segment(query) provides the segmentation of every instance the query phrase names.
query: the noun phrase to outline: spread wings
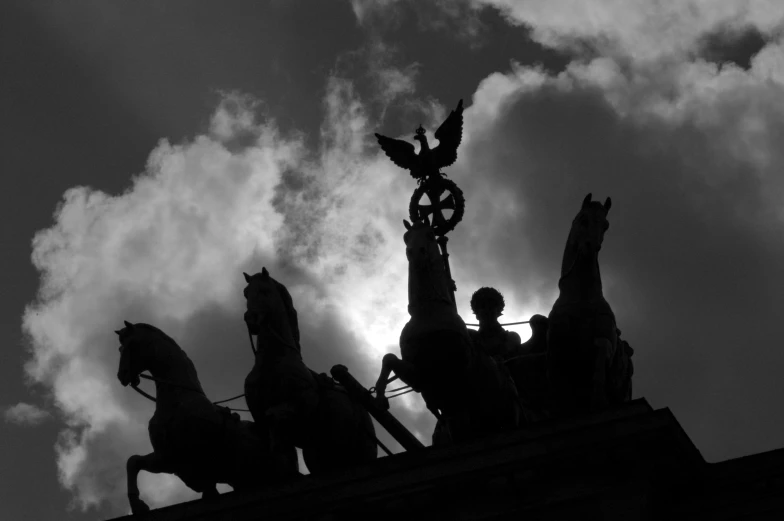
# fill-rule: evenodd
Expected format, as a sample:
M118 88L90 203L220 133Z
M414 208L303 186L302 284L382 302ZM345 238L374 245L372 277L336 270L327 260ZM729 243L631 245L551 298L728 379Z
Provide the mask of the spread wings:
M376 133L375 135L381 148L386 154L397 166L411 171L411 175L416 178L422 175L419 171L425 167L439 169L453 164L457 158L457 149L461 142L462 136L463 114L463 102L461 99L457 106L435 132L435 136L439 141L439 145L430 151L428 159L422 165L422 159L416 154L414 145L405 141L391 138Z
M376 133L379 145L389 158L399 167L410 170L414 169L419 163L419 159L415 152L415 148L413 144L404 141L391 138Z
M454 163L457 158L457 149L461 142L462 135L463 115L463 100L461 99L456 107L442 124L435 132L435 136L439 141L439 145L432 150L435 161L439 168L448 166Z

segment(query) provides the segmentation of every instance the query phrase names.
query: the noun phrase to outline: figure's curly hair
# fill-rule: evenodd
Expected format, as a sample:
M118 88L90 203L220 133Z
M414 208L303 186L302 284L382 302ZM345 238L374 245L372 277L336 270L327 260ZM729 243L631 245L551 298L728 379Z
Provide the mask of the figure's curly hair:
M478 308L498 307L502 312L506 304L505 303L502 294L496 289L489 287L482 287L473 293L470 303L471 308L475 313Z

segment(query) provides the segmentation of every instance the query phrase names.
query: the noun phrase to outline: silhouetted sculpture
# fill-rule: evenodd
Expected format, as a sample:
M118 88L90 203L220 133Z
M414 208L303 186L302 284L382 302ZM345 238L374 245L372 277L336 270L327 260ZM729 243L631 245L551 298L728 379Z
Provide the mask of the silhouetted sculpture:
M381 373L375 385L379 406L388 407L387 399L384 395L387 384L398 377L422 395L429 409L440 420L433 440L434 446L450 441L458 442L515 427L519 424L519 408L513 383L507 372L490 357L474 347L465 324L458 314L452 298L443 259L429 223L425 220L412 225L405 220L407 231L404 236L409 267L408 294L410 319L401 332L400 345L402 360L390 352L383 357ZM388 379L393 370L396 377Z
M528 421L533 422L549 418L548 403L548 386L546 361L548 318L538 314L532 316L529 323L532 330L532 335L530 339L518 347L506 359L505 363L515 383L520 400L528 414Z
M503 297L495 288L482 287L473 294L470 303L472 310L480 323L478 331L469 330L475 345L484 352L503 361L517 354L521 345L521 339L518 333L507 331L499 324L498 319L502 314L505 305Z
M462 100L460 100L456 108L435 132L435 137L440 141L437 147L430 149L424 130L421 126L416 130L414 139L420 142L421 146L420 154L416 154L414 145L408 142L387 137L376 133L379 144L386 154L397 166L409 170L412 177L421 183L431 177L439 174L441 168L451 165L457 160L457 149L460 144L462 136L463 112Z
M149 371L156 382L156 410L149 423L148 429L153 452L149 454L131 456L127 463L128 495L133 514L148 511L149 507L140 499L137 481L139 471L176 474L188 487L208 497L218 495L215 483L227 483L237 491L299 475L296 452L293 448L287 449L288 468L273 470L267 433L252 422L242 421L227 408L213 405L202 390L194 365L186 354L171 338L156 327L146 324L125 322L125 327L117 332L121 343L118 379L122 385L138 386L141 372Z
M560 293L550 313L547 343L547 369L551 399L551 412L558 416L593 410L600 410L612 404L630 399L621 392L613 392L613 389L628 388L630 393L630 362L619 361L618 357L628 356L626 350L619 348L615 317L603 294L598 258L605 232L609 226L607 215L611 205L610 197L602 204L591 200L591 193L583 201L581 209L573 221L564 252L559 287ZM628 385L618 380L629 379ZM625 368L625 373L615 373Z
M530 318L529 322L532 332L532 336L527 341L517 348L517 355L538 354L542 354L546 352L547 348L547 333L549 322L548 318L542 315L536 314Z
M302 449L304 461L312 475L375 460L377 455L374 427L368 412L327 375L314 373L302 361L297 315L291 296L284 285L273 279L265 268L261 273L251 276L244 274L248 286L244 289L247 305L245 320L251 334L257 335L258 343L254 366L245 381L246 401L255 421L269 429L272 449L297 446Z

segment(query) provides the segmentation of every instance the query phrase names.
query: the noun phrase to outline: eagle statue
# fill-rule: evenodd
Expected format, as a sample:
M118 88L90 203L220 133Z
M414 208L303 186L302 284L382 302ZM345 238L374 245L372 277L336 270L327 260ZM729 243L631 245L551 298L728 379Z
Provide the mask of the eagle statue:
M376 133L379 145L386 154L397 166L409 170L412 177L421 183L435 174L442 174L439 169L453 164L457 158L457 149L460 144L462 136L463 114L463 99L435 132L435 138L439 140L439 145L432 149L428 145L424 130L420 124L413 139L419 141L421 145L420 153L416 154L414 145L405 141L391 138Z

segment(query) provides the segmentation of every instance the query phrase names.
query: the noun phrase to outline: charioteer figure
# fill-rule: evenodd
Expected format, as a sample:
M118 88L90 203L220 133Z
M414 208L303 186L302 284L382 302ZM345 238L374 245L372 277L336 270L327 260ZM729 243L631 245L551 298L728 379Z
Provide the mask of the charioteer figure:
M490 356L504 360L517 354L521 345L521 337L515 332L505 330L500 324L498 320L503 313L505 303L502 294L494 288L488 287L482 287L473 294L470 303L472 309L479 323L479 331L469 331L476 347Z

